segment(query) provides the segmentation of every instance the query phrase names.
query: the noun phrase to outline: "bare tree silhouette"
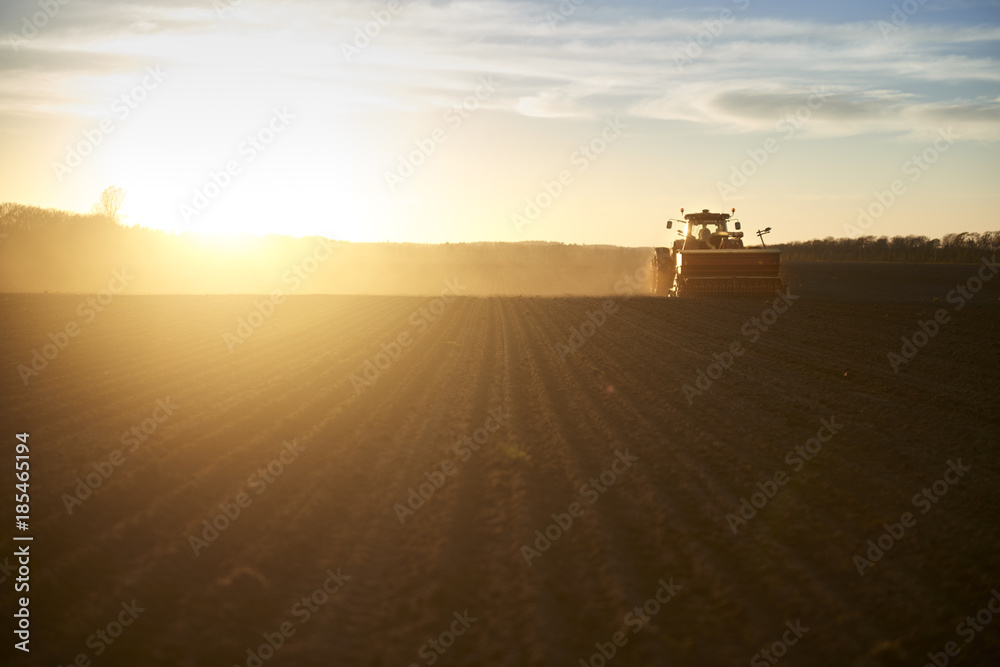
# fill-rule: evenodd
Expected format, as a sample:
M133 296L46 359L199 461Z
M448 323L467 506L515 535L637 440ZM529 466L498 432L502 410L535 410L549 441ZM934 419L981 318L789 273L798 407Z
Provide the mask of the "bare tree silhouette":
M121 224L121 217L120 210L123 204L125 195L123 188L115 186L108 186L101 194L98 200L93 207L93 212L105 216L112 222L116 224Z

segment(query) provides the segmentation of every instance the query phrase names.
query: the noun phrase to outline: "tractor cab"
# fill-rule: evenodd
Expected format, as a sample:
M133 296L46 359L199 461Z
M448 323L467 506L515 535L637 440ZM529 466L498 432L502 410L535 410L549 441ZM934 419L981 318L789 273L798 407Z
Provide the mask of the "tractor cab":
M684 220L668 220L667 228L671 230L676 222L678 227L678 234L684 238L674 240L673 249L678 250L703 250L740 249L744 247L742 241L743 233L740 229L739 221L731 220L731 214L721 213L710 213L708 209L704 209L699 213L684 214ZM728 230L731 225L734 231ZM736 213L734 208L731 213ZM685 210L681 209L682 215Z

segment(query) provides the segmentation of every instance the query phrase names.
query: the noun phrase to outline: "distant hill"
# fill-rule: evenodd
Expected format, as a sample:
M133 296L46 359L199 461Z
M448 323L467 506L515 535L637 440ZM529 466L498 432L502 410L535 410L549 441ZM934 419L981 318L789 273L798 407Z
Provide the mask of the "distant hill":
M469 295L563 295L614 294L616 283L620 290L648 270L649 249L574 245L549 242L501 243L467 243L432 245L405 243L352 243L315 237L301 238L273 235L262 237L246 234L223 238L199 234L175 234L151 229L116 225L101 217L6 204L0 206L0 258L0 292L93 292L102 288L124 266L134 277L128 292L194 294L221 293L300 293L434 295L446 289L449 281L458 281Z
M432 245L405 243L352 243L315 237L301 238L273 235L262 237L246 234L222 238L195 233L177 234L140 227L124 227L99 214L86 215L11 203L0 204L0 292L94 292L102 289L123 266L131 276L128 290L133 293L213 294L225 293L299 293L433 295L445 289L446 281L458 279L470 295L602 295L645 290L651 249L600 245L588 246L539 241L515 243L463 243ZM1000 250L1000 232L949 234L938 240L920 236L816 240L783 244L783 261L851 261L973 263Z

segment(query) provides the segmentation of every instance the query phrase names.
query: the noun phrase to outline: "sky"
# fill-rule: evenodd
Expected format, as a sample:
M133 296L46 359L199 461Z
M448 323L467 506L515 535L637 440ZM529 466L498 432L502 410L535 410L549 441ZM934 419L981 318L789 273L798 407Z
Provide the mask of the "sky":
M176 231L314 234L351 241L448 242L536 240L636 246L669 245L665 221L685 210L735 211L748 233L770 226L772 242L864 235L927 235L1000 229L1000 0L926 0L807 3L782 0L728 0L712 3L571 0L353 0L149 0L138 4L92 0L5 0L0 9L0 200L87 212L107 185L125 188L125 223Z

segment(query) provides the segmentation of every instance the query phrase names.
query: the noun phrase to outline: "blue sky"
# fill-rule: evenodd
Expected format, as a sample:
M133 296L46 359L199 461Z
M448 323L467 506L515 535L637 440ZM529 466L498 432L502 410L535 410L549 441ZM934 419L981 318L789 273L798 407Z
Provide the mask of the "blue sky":
M394 11L389 2L271 2L266 0L121 3L53 0L43 22L39 3L16 0L0 10L0 200L86 210L107 184L126 187L129 222L177 230L315 233L355 240L425 241L528 240L655 245L666 241L663 223L680 208L736 209L747 225L772 226L776 240L869 234L926 234L997 229L1000 116L1000 3L994 0L810 3L746 0L722 3L413 1ZM864 211L872 222L859 230Z

